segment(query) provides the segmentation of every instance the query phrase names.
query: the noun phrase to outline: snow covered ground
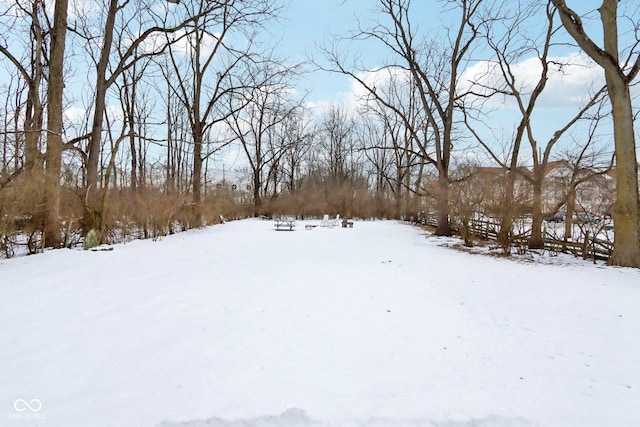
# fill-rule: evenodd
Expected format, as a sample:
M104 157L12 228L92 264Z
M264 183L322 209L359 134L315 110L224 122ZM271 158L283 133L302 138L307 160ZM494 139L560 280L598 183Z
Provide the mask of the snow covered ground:
M40 255L0 261L0 426L164 426L582 426L640 426L640 271L578 261L570 257L539 258L539 262L475 255L452 249L455 240L432 237L411 226L390 221L356 222L354 229L326 228L305 229L302 221L294 232L274 231L271 221L245 220L171 236L157 242L137 241L106 251L57 250Z

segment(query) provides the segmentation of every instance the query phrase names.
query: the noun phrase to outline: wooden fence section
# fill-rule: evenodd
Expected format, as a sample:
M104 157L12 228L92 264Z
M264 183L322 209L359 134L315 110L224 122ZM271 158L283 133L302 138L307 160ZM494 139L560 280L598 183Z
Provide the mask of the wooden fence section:
M582 230L578 239L569 240L557 238L545 228L543 235L544 250L554 253L568 253L584 259L603 260L608 260L613 249L613 242L607 239L599 238L596 232L592 233ZM497 236L501 226L497 220L483 219L472 219L469 225L469 231L474 238L492 241L497 241ZM525 219L515 221L512 233L512 246L520 253L527 253L528 249L528 242L531 236L531 232ZM437 216L426 216L419 219L419 224L437 227ZM459 225L452 221L452 230L459 232Z

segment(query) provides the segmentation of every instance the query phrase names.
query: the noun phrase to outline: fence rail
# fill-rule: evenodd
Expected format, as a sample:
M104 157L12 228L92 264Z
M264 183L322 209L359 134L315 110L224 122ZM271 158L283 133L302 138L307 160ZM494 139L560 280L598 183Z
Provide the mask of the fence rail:
M556 237L545 227L543 234L543 249L552 253L568 253L586 259L608 260L613 249L613 242L606 238L597 237L597 230L581 230L577 239L564 239ZM469 222L468 231L475 238L492 241L497 241L500 225L497 220L483 219L474 219ZM530 227L527 227L526 220L522 219L515 223L512 232L512 247L521 252L529 251L528 245L531 235ZM437 216L426 216L418 219L418 223L429 226L437 227ZM454 231L459 232L459 224L453 222L451 227Z

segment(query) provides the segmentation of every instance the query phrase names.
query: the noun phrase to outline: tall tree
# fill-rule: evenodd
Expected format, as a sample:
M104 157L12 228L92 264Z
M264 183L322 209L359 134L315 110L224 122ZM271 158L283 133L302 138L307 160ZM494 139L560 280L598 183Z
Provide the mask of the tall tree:
M14 17L27 16L29 21L29 53L24 57L29 58L29 65L23 65L10 49L15 49L18 43L8 43L16 30L15 21L2 38L5 43L0 43L0 52L15 66L28 86L24 121L25 141L24 155L27 173L38 192L42 191L44 199L38 203L43 209L33 209L31 213L39 218L44 232L44 241L47 246L57 247L60 243L59 225L61 156L64 146L62 137L63 129L63 71L66 33L67 0L56 0L54 4L53 23L46 17L45 2L37 0L23 4L17 1ZM40 150L45 108L41 99L41 92L47 93L47 123L45 135L46 141L46 153L43 160Z
M281 66L275 62L270 64L262 63L253 66L246 77L248 85L247 90L243 98L237 99L234 106L229 109L234 112L229 117L228 123L232 131L241 144L246 156L251 172L253 196L253 212L255 216L262 214L263 197L267 192L267 187L270 181L276 186L281 161L287 147L287 141L277 129L282 126L293 116L299 107L299 103L290 99L290 84L294 69Z
M132 67L135 63L147 58L157 56L166 50L169 44L180 41L182 37L175 37L165 44L160 43L162 34L188 33L184 28L196 26L195 22L225 6L217 2L202 1L197 13L182 15L183 19L173 19L177 15L167 8L164 9L164 16L157 16L155 12L160 9L151 6L144 0L135 2L115 0L109 0L103 11L104 22L98 37L91 34L92 27L86 24L81 37L87 40L102 40L95 57L95 85L93 115L86 163L87 171L87 193L83 227L85 232L93 228L100 228L101 214L98 201L93 195L99 184L98 173L102 149L102 141L107 102L107 93L121 74ZM113 52L115 46L119 46L123 49L114 59ZM126 43L121 40L114 42L114 36L126 37ZM133 27L126 30L127 24ZM120 27L116 26L121 18ZM140 19L143 14L146 19Z
M201 0L184 5L187 15L193 16L193 24L183 38L184 45L175 44L169 51L171 65L178 79L171 84L171 90L186 111L189 121L193 154L192 186L193 208L193 220L197 227L201 224L202 182L203 164L206 158L222 147L225 143L208 145L206 135L213 131L216 126L221 125L236 112L244 107L248 101L237 103L232 101L249 87L256 87L246 74L246 64L257 60L252 52L253 46L252 42L264 21L272 17L277 10L276 3L265 0L230 0L223 2L213 2ZM234 42L230 40L235 37L239 39Z
M61 188L60 188L62 153L64 148L63 137L63 105L65 45L67 28L67 18L68 0L56 0L55 4L53 24L51 31L51 42L49 58L49 81L47 93L48 102L47 115L47 139L45 183L47 218L44 229L45 233L45 242L48 246L59 247L61 240L59 225L60 201Z
M25 143L24 152L24 161L25 169L30 172L37 171L42 172L42 157L40 151L40 146L44 117L44 108L41 96L43 89L46 60L46 44L48 40L48 28L43 24L45 11L45 3L41 0L34 0L29 3L16 2L14 6L15 12L2 14L2 38L0 42L0 52L16 69L28 88L26 97L24 122L23 126ZM28 28L24 29L19 26L28 21ZM19 46L23 46L23 53L17 52ZM27 40L19 39L29 33ZM24 63L22 59L26 59L29 63Z
M631 55L636 55L621 62L619 46L618 19L619 0L603 0L599 10L603 33L603 46L598 46L586 32L581 16L568 6L565 0L551 0L558 10L564 27L584 52L588 55L604 70L608 93L612 108L615 147L617 180L616 189L616 200L614 208L614 249L609 262L613 265L636 267L640 267L640 204L638 190L638 171L635 142L634 121L630 89L631 83L640 70L640 53L632 50Z
M282 165L285 183L287 189L292 195L297 192L302 173L305 158L311 148L311 141L315 132L311 121L305 115L305 110L299 109L284 120L283 124L280 129L281 137L285 142L285 148Z
M320 125L322 150L325 160L325 166L331 186L337 186L345 181L351 174L349 159L350 154L353 150L354 138L355 119L348 114L344 109L334 104L325 115Z
M413 125L400 108L376 90L376 86L364 78L362 73L371 71L372 67L347 66L344 56L338 49L324 49L325 56L332 66L329 70L351 76L365 89L370 97L398 114L403 120L421 146L425 159L437 169L437 208L438 218L437 235L447 235L451 233L450 222L449 193L451 181L449 175L453 147L455 140L454 124L458 101L463 95L459 93L460 75L469 59L470 50L477 36L477 26L474 22L483 0L448 0L441 2L451 6L448 10L456 15L451 26L446 28L447 35L445 43L427 42L420 33L412 12L410 0L378 0L378 11L382 21L375 23L367 28L359 28L352 40L372 40L379 43L393 58L384 68L389 70L400 69L410 76L417 90L419 102L416 106L425 114L425 121Z
M376 187L378 191L387 186L392 193L395 203L394 216L401 219L406 212L408 199L414 194L424 197L427 192L423 192L421 172L426 164L428 156L426 147L416 140L413 129L418 129L417 123L424 122L425 118L419 108L415 108L419 100L416 88L411 81L403 76L390 76L389 84L381 86L377 85L376 91L387 91L386 97L390 100L395 99L394 105L403 112L402 116L378 103L367 105L367 112L374 124L365 123L364 127L371 134L364 139L367 154L376 171ZM407 126L407 122L412 124Z

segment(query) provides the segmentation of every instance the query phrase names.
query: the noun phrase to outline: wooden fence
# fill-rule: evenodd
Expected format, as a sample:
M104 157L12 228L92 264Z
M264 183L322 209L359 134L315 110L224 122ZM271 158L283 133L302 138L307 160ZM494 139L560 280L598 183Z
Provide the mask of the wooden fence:
M602 227L595 227L589 230L584 227L580 227L579 237L575 239L561 239L553 235L545 225L543 232L543 240L544 250L554 253L568 253L584 259L603 260L608 260L613 249L613 242L606 238L598 237ZM472 219L469 224L469 231L474 239L496 241L500 227L499 221L494 219ZM531 236L530 224L529 220L524 218L514 221L512 232L512 248L521 253L532 252L528 248L528 242ZM437 227L437 216L424 216L417 220L420 224ZM452 228L455 232L459 232L459 225L452 221Z

